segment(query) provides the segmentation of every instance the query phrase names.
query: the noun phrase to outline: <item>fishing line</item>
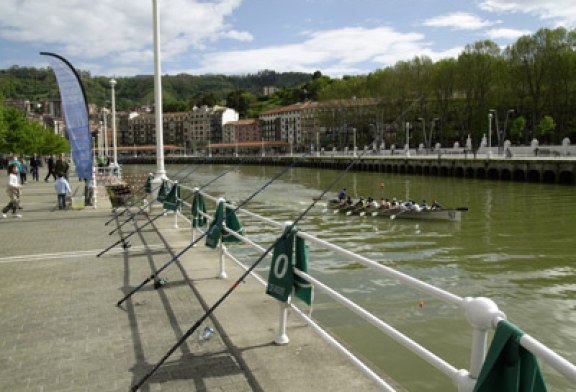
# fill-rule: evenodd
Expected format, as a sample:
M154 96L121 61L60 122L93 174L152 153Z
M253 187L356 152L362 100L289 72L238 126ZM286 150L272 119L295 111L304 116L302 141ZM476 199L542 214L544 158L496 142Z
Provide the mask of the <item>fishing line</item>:
M131 391L137 391L156 371L182 343L195 332L198 328L234 290L243 281L274 248L279 241L285 238L288 233L290 233L297 223L301 221L311 209L315 207L316 203L324 197L350 170L356 162L360 160L367 151L366 149L362 154L352 160L346 168L318 197L314 198L312 202L284 231L279 238L275 240L257 260L239 277L216 303L205 312L203 316L198 319L194 324L161 359L146 375L131 388Z
M123 214L127 211L129 210L130 206L127 206L122 212L118 213L115 212L117 211L113 211L114 215L111 219L104 223L107 225L117 218L116 217ZM175 173L174 176L178 175L179 174L186 169L194 164L195 163L191 163ZM152 193L160 188L161 184L156 187L157 188L152 189ZM139 192L145 188L143 187L136 192Z
M129 208L125 210L130 214L130 217L110 232L109 231L108 235L111 235L122 227L127 223L133 219L133 217L142 212L144 212L146 207L138 207L138 212L137 210L134 214ZM190 171L187 175L182 178L176 181L181 182L185 180L191 175L195 172L200 169L200 165L194 169ZM160 187L159 185L158 188Z
M210 233L209 229L200 236L200 237L193 241L187 246L157 270L148 277L139 285L116 303L118 307L126 300L143 287L149 282L156 279L158 275L177 259ZM227 213L225 217L222 218L223 221L237 211L243 206L245 205L280 177L293 167L308 155L311 153L309 152L300 157L300 158L294 161L283 169L268 181L254 193L244 200L235 208ZM213 228L218 225L214 225Z
M161 213L156 216L140 227L140 229L131 232L123 238L124 240L130 237L143 228L151 224L156 220L163 216L167 210L163 210ZM200 187L198 191L205 188L211 184L231 171L239 167L243 163L240 163L222 173L212 180ZM115 246L124 241L123 240L119 240L98 254L97 257L99 257ZM192 193L189 197L194 195L196 193Z

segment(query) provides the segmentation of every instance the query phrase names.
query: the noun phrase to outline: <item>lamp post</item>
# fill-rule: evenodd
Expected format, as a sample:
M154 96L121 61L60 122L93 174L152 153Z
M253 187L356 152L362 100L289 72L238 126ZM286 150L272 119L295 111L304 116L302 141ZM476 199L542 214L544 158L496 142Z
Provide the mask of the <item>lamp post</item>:
M353 156L356 157L357 157L356 144L356 128L353 128Z
M112 119L113 141L113 167L118 168L117 145L116 121L115 98L115 86L117 83L115 79L110 79L111 90L111 94L112 102L111 100L112 110Z
M319 134L320 130L318 129L316 133L316 156L319 157L320 155L320 149L319 138Z
M406 157L410 157L409 138L409 133L410 123L406 121L405 125L406 143L406 147L405 145L406 151Z
M108 153L109 155L108 146L108 138L107 121L107 117L108 111L106 108L102 108L103 119L104 129L104 154L107 160L108 158Z
M515 113L515 109L509 109L506 114L504 126L503 135L503 143L504 143L507 136L507 125L509 117L510 114L514 114Z
M431 132L430 137L428 141L429 141L428 150L431 150L432 142L434 131L435 126L436 122L440 120L439 118L433 118L431 124Z
M159 184L164 179L166 179L166 173L164 165L163 125L162 89L161 76L160 38L159 11L158 12L157 0L152 0L153 10L153 27L154 49L154 81L155 103L155 118L156 140L156 153L157 169L154 181Z
M235 147L235 157L238 157L238 133L237 126L235 126L234 129Z
M487 156L489 160L492 156L491 145L491 134L492 122L493 114L491 110L488 115L489 122L488 131L488 151Z
M101 121L99 121L99 125L98 144L98 157L101 157L103 153L103 122Z
M424 144L426 146L428 146L428 144L426 132L425 122L424 118L420 117L421 118L416 119L422 123L423 130Z

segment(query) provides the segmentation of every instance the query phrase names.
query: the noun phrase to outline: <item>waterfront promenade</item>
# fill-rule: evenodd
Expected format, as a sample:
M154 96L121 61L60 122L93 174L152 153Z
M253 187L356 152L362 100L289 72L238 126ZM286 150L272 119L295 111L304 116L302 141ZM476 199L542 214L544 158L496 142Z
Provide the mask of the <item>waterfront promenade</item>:
M23 189L21 219L11 217L0 220L0 240L2 252L0 258L0 391L126 391L148 371L230 286L241 273L240 269L228 263L228 280L218 279L219 266L217 253L201 245L184 255L161 275L169 281L163 289L156 290L149 284L118 308L115 302L191 242L190 228L180 220L181 228L174 228L174 218L170 216L160 218L130 239L132 246L127 252L118 246L98 259L98 253L119 239L119 234L107 235L117 224L104 225L112 217L110 204L100 187L97 208L88 207L81 210L58 211L53 183L29 182ZM217 331L208 341L199 341L197 333L190 337L144 385L141 391L376 391L377 386L322 340L298 318L290 316L287 333L291 341L287 346L277 346L272 342L277 335L279 308L276 300L266 296L262 287L249 277L198 330L208 326ZM71 176L71 187L81 193L83 184ZM149 221L142 214L136 223L140 226ZM125 236L135 225L127 224L122 229ZM2 171L0 182L6 184L6 172ZM5 204L8 198L2 193L0 201Z

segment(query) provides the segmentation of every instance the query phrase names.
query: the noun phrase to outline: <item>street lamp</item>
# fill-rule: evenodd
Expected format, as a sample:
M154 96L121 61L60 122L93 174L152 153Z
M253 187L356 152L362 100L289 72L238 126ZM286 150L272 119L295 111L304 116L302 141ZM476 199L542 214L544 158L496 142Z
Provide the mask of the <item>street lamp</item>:
M353 156L355 157L357 156L356 145L356 128L353 128Z
M115 98L115 86L117 83L115 79L110 80L112 101L111 106L112 104L112 119L113 141L113 167L118 168L117 145L116 121Z
M109 152L108 149L108 138L107 121L107 117L108 111L106 108L102 108L103 119L104 129L104 154L107 161Z
M406 121L405 125L406 143L405 147L406 151L406 157L410 157L409 140L409 133L410 123Z
M235 148L235 157L238 157L238 131L237 126L234 126L234 130Z
M433 118L431 124L431 133L430 135L428 149L431 150L432 141L434 132L435 125L437 121L441 121L440 120L439 118Z
M426 132L425 122L424 118L420 117L420 118L416 119L422 123L422 125L424 141L425 146L428 146L428 144Z
M489 122L488 133L488 153L487 155L489 160L492 156L491 145L491 134L492 122L493 114L491 110L488 115Z
M503 143L504 143L507 136L507 124L509 117L510 114L514 114L515 113L515 109L509 109L506 114L504 126L503 135Z

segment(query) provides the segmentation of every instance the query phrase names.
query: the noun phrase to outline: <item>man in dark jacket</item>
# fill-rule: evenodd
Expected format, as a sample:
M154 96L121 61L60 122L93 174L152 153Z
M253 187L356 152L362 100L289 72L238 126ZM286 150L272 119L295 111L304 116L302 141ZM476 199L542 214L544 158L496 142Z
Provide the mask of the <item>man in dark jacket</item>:
M68 181L68 177L69 165L64 156L64 154L60 154L60 155L57 161L56 161L54 170L56 174L56 176L61 177L59 176L65 177Z
M54 180L56 180L55 167L55 163L53 158L52 155L50 155L47 160L48 172L45 178L45 182L48 182L48 180L51 174L53 176Z

